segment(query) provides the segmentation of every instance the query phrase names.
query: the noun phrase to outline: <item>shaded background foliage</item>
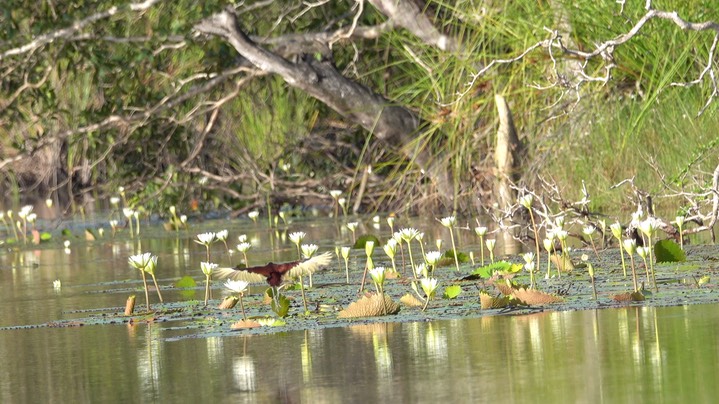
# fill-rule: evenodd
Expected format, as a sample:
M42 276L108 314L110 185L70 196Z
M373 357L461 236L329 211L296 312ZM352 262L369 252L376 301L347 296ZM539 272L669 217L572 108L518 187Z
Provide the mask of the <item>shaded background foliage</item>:
M451 209L471 212L492 202L492 151L497 122L493 95L500 92L509 100L521 138L528 147L524 183L535 188L538 176L548 178L574 197L583 179L594 193L592 204L596 208L621 204L623 194L607 191L612 184L632 176L652 193L664 192L667 184L682 188L702 187L708 180L707 172L716 165L716 101L703 109L713 90L706 82L689 88L670 87L670 83L695 80L707 64L713 32L686 32L665 21L651 21L638 36L614 52L612 79L606 83L586 82L572 90L572 75L581 60L540 48L514 63L497 65L467 87L475 73L493 60L512 58L550 35L545 26L561 31L565 45L586 51L629 30L644 13L644 2L628 2L623 8L612 2L572 1L419 1L436 28L461 44L454 52L425 43L405 29L394 28L373 39L342 40L333 45L331 56L286 54L286 58L330 57L344 75L416 113L424 122L410 145L380 143L369 133L277 77L255 70L222 39L198 35L192 27L232 2L161 1L142 12L130 11L122 1L8 2L0 17L0 155L4 189L12 191L11 205L51 197L71 212L75 203L106 199L121 185L131 190L136 200L152 210L199 201L203 208L229 208L241 211L268 204L330 204L329 189L343 189L354 199L367 166L372 166L360 206L361 211ZM257 42L281 55L288 42L273 41L290 35L332 31L352 24L359 2L334 0L311 8L299 2L265 1L235 5L244 29ZM454 175L455 206L442 205L438 189L403 151L422 149L447 152L441 164ZM11 50L112 6L120 6L120 12L28 52L6 55ZM716 6L709 0L693 2L665 1L654 6L675 11L689 21L719 20ZM366 1L357 25L374 26L388 19ZM607 61L596 57L584 65L585 73L602 77Z

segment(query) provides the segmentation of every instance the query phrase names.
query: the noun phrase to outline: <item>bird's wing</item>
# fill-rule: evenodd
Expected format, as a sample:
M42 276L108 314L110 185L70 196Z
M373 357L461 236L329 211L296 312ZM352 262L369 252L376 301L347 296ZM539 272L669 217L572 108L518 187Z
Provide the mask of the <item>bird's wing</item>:
M325 266L329 265L332 260L332 252L326 252L319 255L314 256L309 259L299 263L287 272L286 276L293 277L297 277L311 274Z
M251 283L262 283L266 281L266 276L259 273L255 273L247 271L243 269L238 269L226 267L222 268L217 268L212 272L220 279L225 279L240 280L245 281Z

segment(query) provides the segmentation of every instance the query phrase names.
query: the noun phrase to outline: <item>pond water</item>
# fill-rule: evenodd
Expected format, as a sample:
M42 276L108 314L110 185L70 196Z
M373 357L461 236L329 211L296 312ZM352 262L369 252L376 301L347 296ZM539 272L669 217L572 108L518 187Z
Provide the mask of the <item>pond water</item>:
M253 240L252 260L261 261L293 259L294 246L273 230L249 223L207 222L177 236L156 227L143 228L140 245L122 234L93 241L74 237L68 252L56 241L34 248L7 248L0 256L0 358L0 402L359 402L424 402L444 400L467 402L713 402L716 387L712 382L719 363L719 306L712 304L666 307L629 307L598 310L544 312L522 315L500 315L477 318L351 325L347 327L284 331L266 335L249 335L242 331L220 334L202 334L177 322L91 325L59 328L47 327L51 322L121 311L128 294L138 294L138 304L144 301L138 274L127 265L127 256L143 250L159 255L159 284L168 285L187 274L201 281L199 262L205 260L205 248L190 241L196 233L228 227L232 238L244 232ZM290 231L305 230L309 241L320 240L320 250L335 248L332 240L352 238L341 227L319 221L291 224ZM195 291L164 290L165 301L202 300L202 282ZM239 258L222 252L225 246L214 245L216 259L227 264ZM441 228L431 228L428 237L446 237ZM63 281L60 289L52 288L55 278ZM459 235L458 243L471 242Z

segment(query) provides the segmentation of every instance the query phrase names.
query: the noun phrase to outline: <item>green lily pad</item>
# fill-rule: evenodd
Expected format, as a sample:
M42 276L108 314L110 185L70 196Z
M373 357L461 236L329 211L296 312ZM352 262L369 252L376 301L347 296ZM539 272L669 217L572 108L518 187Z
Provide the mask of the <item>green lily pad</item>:
M443 297L446 299L453 299L457 297L462 291L462 289L460 285L450 285L445 288Z
M366 234L357 238L356 242L353 246L354 249L364 249L367 241L373 241L374 243L375 248L380 247L380 243L379 239L375 236L370 234Z
M657 262L682 262L686 261L686 254L677 243L671 240L660 240L655 243L654 250L655 256Z
M194 288L198 285L197 284L195 280L189 276L184 276L179 280L175 283L175 287L180 288Z

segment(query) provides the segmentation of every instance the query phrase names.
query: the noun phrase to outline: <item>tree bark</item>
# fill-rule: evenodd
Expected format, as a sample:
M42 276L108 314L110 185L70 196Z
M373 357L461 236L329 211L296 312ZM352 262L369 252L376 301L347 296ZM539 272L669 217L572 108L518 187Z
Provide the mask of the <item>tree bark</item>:
M338 71L327 57L329 49L311 55L307 54L297 57L295 61L288 60L255 44L241 29L236 15L230 10L225 10L209 17L195 26L196 31L221 37L227 40L239 54L261 70L281 76L288 84L303 91L319 100L347 119L361 126L389 145L399 148L404 155L426 172L446 201L451 201L454 195L451 175L442 165L443 155L431 155L426 149L416 150L408 146L413 142L413 138L420 130L420 118L412 111L393 103L362 85L346 78ZM325 44L318 44L322 49Z

